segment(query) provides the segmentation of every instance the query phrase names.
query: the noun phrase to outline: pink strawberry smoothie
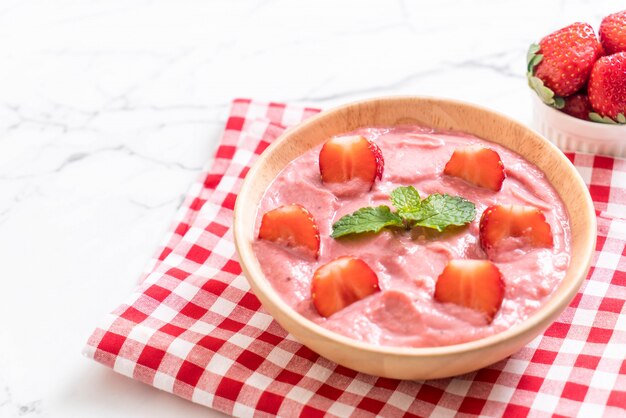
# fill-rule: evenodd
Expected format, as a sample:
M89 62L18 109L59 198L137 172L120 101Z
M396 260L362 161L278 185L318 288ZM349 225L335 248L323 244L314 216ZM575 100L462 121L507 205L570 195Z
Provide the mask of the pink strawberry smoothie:
M416 347L452 345L493 335L523 321L546 302L566 273L570 258L570 231L566 209L558 195L540 170L520 156L501 146L462 133L440 133L427 128L405 126L390 128L367 128L351 133L365 136L381 148L385 162L382 180L377 180L370 191L361 193L338 190L335 183L332 191L321 182L318 159L321 146L306 153L288 164L264 193L257 215L257 232L264 213L282 205L297 203L309 210L318 224L321 239L320 254L317 260L297 250L264 240L254 241L254 249L267 278L286 303L303 316L328 329L354 339L378 345ZM502 305L490 324L481 312L450 303L441 303L433 299L436 280L450 259L486 259L485 254L479 244L479 219L485 208L496 203L534 206L542 210L553 234L553 248L526 248L515 245L503 245L491 258L502 273L506 289ZM464 197L476 205L476 219L467 226L450 228L442 233L419 227L411 230L383 229L379 234L364 234L336 239L330 238L333 222L365 206L391 205L388 195L395 187L413 185L423 198L436 192ZM311 280L317 268L342 255L358 257L367 263L377 274L381 291L358 301L326 318L319 315L311 300ZM474 186L459 178L444 175L443 170L455 147L479 144L498 151L506 171L506 178L499 193Z

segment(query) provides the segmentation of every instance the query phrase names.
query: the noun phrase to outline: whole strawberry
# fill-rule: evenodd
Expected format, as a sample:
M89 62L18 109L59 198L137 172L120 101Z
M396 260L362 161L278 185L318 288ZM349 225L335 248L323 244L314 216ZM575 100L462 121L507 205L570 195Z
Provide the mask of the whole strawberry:
M577 22L550 34L542 39L538 45L531 45L528 56L528 76L529 84L539 95L545 103L561 109L564 103L561 97L570 95L581 89L586 83L594 63L603 53L602 47L590 25L585 23Z
M600 41L607 55L614 54L614 53L626 51L626 10L609 15L604 18L601 23L599 30Z
M590 114L591 119L598 122L615 123L626 123L626 52L622 52L600 58L595 64L591 73L588 88L589 99L593 108L597 113Z
M588 97L586 93L578 93L571 96L565 97L565 105L561 110L565 113L577 118L584 120L589 120L589 115L593 110Z

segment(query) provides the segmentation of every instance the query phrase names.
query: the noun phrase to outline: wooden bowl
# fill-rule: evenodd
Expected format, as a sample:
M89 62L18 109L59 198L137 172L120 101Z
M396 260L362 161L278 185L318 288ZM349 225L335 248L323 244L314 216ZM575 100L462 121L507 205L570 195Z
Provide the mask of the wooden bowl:
M473 105L451 100L420 97L388 97L357 102L320 113L286 132L263 153L247 175L237 200L235 209L234 234L241 265L251 287L268 312L299 341L321 355L344 366L369 374L400 379L428 379L448 377L476 370L503 359L517 351L546 329L569 304L587 275L596 240L596 222L594 208L585 184L569 160L551 143L527 127L498 113ZM481 339L456 345L426 348L414 348L379 346L354 340L328 330L308 320L289 307L276 292L265 277L251 244L255 239L255 223L258 206L264 192L271 182L290 161L333 136L365 127L378 126L391 126L411 124L468 133L505 146L521 155L541 169L563 200L569 214L572 237L571 263L565 277L546 304L525 321L503 332Z

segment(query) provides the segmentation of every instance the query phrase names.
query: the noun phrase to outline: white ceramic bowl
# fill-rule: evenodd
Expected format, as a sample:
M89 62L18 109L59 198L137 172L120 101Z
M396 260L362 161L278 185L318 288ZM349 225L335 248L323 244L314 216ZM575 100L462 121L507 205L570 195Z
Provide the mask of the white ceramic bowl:
M548 139L564 151L575 151L594 154L600 154L621 157L626 157L626 125L612 125L586 121L570 116L543 103L536 94L532 92L534 123L536 129Z

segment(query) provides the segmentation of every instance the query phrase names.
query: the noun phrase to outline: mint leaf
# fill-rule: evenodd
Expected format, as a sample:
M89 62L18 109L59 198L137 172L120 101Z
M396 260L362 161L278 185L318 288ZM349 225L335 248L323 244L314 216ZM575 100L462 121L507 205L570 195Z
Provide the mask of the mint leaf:
M452 196L445 194L432 194L422 201L422 207L417 211L408 213L403 218L415 221L415 226L420 226L435 229L440 232L450 225L460 226L464 225L474 220L476 213L475 205L472 202L457 196Z
M388 206L381 205L377 207L367 207L359 209L352 214L344 216L337 221L332 227L333 230L331 236L333 238L338 238L346 235L367 232L379 232L383 227L392 226L404 227L402 219L396 213L392 213Z
M395 189L391 192L390 197L392 203L397 210L399 215L402 216L403 213L413 211L419 209L421 205L421 199L419 194L417 190L412 186L408 186L406 187L399 187Z

